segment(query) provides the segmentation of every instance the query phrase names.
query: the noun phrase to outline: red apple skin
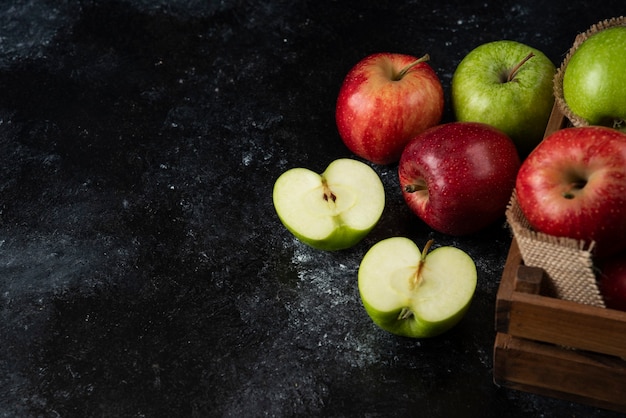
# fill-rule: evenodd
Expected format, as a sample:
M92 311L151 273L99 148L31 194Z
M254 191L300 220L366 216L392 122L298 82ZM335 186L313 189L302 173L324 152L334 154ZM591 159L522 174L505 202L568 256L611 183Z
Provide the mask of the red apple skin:
M493 223L503 216L511 196L520 162L517 150L512 140L501 131L486 124L471 122L453 122L433 127L412 139L403 151L399 164L399 179L404 198L410 209L430 227L445 234L459 236L475 233ZM410 191L417 186L418 191Z
M354 154L376 164L384 165L396 163L409 140L426 129L439 123L444 112L444 94L442 85L434 70L425 62L419 63L406 72L402 78L395 80L402 69L415 62L417 58L409 55L390 53L377 53L364 58L349 71L340 89L336 106L336 122L339 134L345 144Z
M516 190L520 208L534 229L553 236L574 238L588 242L595 241L594 256L606 257L626 249L626 135L614 129L592 126L561 129L543 140L522 163L516 182Z
M600 271L598 281L601 294L603 297L607 308L626 311L626 252L602 260L597 266Z

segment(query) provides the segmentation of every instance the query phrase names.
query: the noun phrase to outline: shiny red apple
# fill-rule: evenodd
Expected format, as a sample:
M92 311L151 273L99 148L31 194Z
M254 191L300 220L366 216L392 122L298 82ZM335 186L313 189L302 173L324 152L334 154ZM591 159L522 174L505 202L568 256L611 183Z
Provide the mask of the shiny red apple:
M474 233L488 226L503 216L513 190L520 161L516 148L512 140L501 131L486 124L470 122L452 122L431 128L413 138L403 151L399 164L399 178L404 198L411 210L433 229L451 235L465 235Z
M608 308L626 311L626 252L603 260L598 264L599 272L598 281L601 294L604 299L606 307Z
M545 138L524 161L517 176L516 189L520 208L533 228L540 232L559 237L567 237L596 243L594 253L598 257L610 256L626 248L626 135L610 128L587 126L560 130Z
M426 63L428 55L419 59L409 55L390 53L378 53L369 56L357 63L348 73L341 86L336 105L336 122L339 134L346 146L356 155L374 163L383 165L397 162L403 149L410 139L422 131L439 123L442 117L444 108L444 95L442 85L434 70Z

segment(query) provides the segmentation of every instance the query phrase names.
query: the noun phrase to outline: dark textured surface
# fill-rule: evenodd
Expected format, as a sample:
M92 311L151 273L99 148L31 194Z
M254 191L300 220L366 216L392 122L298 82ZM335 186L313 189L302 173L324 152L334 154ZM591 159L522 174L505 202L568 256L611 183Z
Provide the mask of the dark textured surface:
M506 38L525 42L544 51L558 66L576 34L599 20L623 14L623 2L529 1L379 2L121 1L0 1L0 417L278 416L587 417L613 416L608 411L496 387L492 381L493 318L496 291L510 239L502 222L473 237L453 238L434 233L409 212L399 192L395 167L375 167L385 183L388 203L380 223L364 242L350 250L330 254L312 250L293 239L277 220L270 200L273 181L285 170L298 165L321 171L334 158L351 156L338 137L334 123L334 104L340 83L350 67L367 54L380 51L429 54L448 96L453 69L467 52L483 42ZM397 234L411 237L420 245L433 236L439 245L456 245L474 256L480 273L476 297L465 319L454 330L435 339L418 341L395 337L376 328L366 315L357 296L356 274L361 257L374 242ZM452 119L448 103L445 120Z

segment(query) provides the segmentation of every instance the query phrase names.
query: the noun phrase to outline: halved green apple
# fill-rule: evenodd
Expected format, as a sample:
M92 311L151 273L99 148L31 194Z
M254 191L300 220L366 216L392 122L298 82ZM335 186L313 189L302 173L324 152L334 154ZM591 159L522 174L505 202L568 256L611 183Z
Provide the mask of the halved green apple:
M412 240L402 237L392 237L379 242L370 248L361 262L358 273L358 287L363 304L369 316L381 328L394 334L414 338L432 337L441 334L456 325L466 313L474 294L477 282L477 270L474 262L468 254L458 248L450 246L443 246L428 252L433 240L428 242L422 253Z
M305 168L293 168L283 173L275 183L273 191L273 203L279 218L286 228L300 240L314 248L325 250L337 250L349 248L356 244L371 231L381 217L385 203L385 194L383 185L377 173L369 166L357 160L344 158L333 161L321 175Z

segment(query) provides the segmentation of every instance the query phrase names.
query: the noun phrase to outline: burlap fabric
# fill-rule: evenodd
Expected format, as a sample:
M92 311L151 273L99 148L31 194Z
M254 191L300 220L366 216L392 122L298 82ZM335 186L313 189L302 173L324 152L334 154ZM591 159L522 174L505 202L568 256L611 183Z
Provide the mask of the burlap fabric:
M557 237L537 232L533 230L522 212L517 202L517 198L514 192L507 208L506 217L514 236L518 243L524 264L543 268L551 281L551 287L555 290L557 298L600 307L605 307L604 302L599 290L594 273L591 252L595 243L588 243L569 238Z
M578 34L572 46L555 74L553 84L553 90L555 98L555 102L558 107L571 123L572 125L577 127L590 125L586 120L573 113L566 103L563 96L563 78L565 70L572 56L579 46L587 39L594 34L605 29L616 26L626 26L626 17L621 16L605 20L591 26L586 32Z

